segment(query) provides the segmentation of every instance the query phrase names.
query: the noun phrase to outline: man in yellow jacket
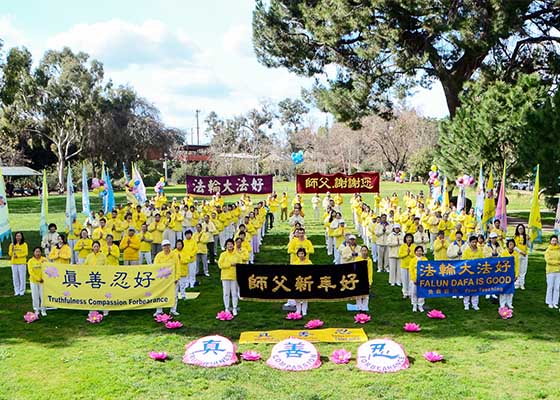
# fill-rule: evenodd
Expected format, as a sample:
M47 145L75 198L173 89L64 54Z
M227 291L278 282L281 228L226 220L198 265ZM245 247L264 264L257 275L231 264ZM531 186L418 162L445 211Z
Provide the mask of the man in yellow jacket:
M180 276L180 264L179 257L177 253L171 250L171 244L169 240L164 239L161 244L163 250L159 252L154 259L154 264L156 265L161 264L172 268L176 287L175 294L175 299L174 304L170 310L170 314L176 316L180 314L177 311L177 305L178 299L177 295L178 287L178 283ZM157 308L154 314L154 318L158 315L163 313L163 308Z
M197 273L199 272L199 267L201 263L202 265L205 276L209 277L208 260L207 256L208 250L207 244L209 240L208 233L209 232L202 230L202 226L199 222L196 226L196 231L193 235L193 239L197 245L196 265Z
M140 256L139 257L140 251L141 242L139 236L135 234L135 228L131 225L128 229L128 234L121 241L119 247L123 253L124 265L138 265Z

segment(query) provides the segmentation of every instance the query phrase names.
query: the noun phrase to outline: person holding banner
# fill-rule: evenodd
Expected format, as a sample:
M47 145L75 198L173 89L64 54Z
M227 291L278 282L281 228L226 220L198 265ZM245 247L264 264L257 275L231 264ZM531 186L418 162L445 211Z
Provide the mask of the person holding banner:
M462 254L461 259L466 260L478 259L484 257L482 250L478 245L478 241L477 237L473 235L469 239L469 245L465 249ZM474 311L479 311L479 296L464 296L463 299L464 309L469 310L471 304Z
M290 256L290 264L294 264L298 259L297 253L299 249L304 248L306 252L306 256L309 257L309 255L314 253L314 247L311 241L305 237L305 229L301 228L296 232L296 236L288 242L288 247L287 252Z
M546 263L546 279L547 283L546 302L549 308L559 308L560 286L560 247L558 244L558 235L551 235L550 242L545 252L544 256Z
M388 235L387 242L389 253L388 255L389 259L389 284L392 286L401 286L399 259L398 252L404 238L404 236L401 231L401 225L396 223L393 226L393 231Z
M88 229L82 229L80 233L78 241L76 242L75 249L78 254L78 264L84 264L87 257L92 251L92 245L93 241L88 236Z
M223 292L224 310L229 312L230 306L230 299L233 307L232 312L233 316L237 316L238 312L237 306L238 308L239 291L236 278L236 264L241 262L238 252L235 251L233 239L230 238L226 240L226 251L221 253L218 262L218 266L221 271L221 277Z
M409 283L411 280L409 276L409 270L410 264L416 257L415 247L413 247L414 241L413 235L411 233L407 233L404 237L403 244L400 245L398 252L398 257L400 260L400 270L399 272L402 285L402 295L404 299L410 296Z
M515 288L518 289L525 290L525 277L527 273L528 265L528 250L531 245L530 241L523 224L519 224L516 228L514 238L515 244L519 251L519 276L515 284Z
M163 250L159 252L154 259L154 264L161 264L172 265L174 272L174 278L176 286L175 295L175 301L173 305L170 310L170 314L176 316L180 315L177 311L178 295L178 291L179 287L178 282L180 278L180 265L179 258L176 252L171 251L171 243L168 239L163 239L161 245ZM163 313L163 308L157 308L154 314L154 318L158 315Z
M514 277L516 281L519 275L519 250L516 246L514 239L509 239L506 243L506 247L501 254L501 257L514 257L514 269L515 273ZM506 306L513 309L513 293L511 294L500 294L499 297L500 308Z
M408 266L409 270L408 277L410 279L409 283L410 291L410 296L412 307L412 311L415 312L419 311L424 313L425 298L417 298L417 263L420 261L427 261L427 259L424 255L424 248L419 245L415 247L414 252L415 257L410 262Z
M14 296L22 296L25 294L26 286L26 272L27 268L26 264L28 253L28 246L24 238L23 232L16 232L14 236L13 241L9 246L8 253L10 257L14 291Z
M307 252L305 248L298 248L296 254L296 260L290 263L293 265L313 265L308 256ZM296 300L296 312L303 316L307 316L308 306L308 300Z
M33 251L33 257L28 260L27 265L29 276L32 299L32 304L35 315L38 317L40 311L41 316L47 316L46 309L43 303L43 290L42 285L43 281L42 276L42 264L48 260L42 256L42 247L35 247Z
M355 258L355 262L363 261L367 261L367 266L369 287L371 287L373 280L373 261L369 254L369 248L366 246L362 246L360 249L360 254ZM368 311L369 307L369 293L368 295L358 296L356 300L357 311Z

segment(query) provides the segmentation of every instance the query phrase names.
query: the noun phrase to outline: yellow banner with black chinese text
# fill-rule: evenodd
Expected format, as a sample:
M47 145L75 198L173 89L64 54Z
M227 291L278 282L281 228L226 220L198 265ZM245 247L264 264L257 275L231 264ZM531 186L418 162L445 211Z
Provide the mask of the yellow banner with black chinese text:
M328 329L298 330L283 330L261 331L249 331L241 333L239 341L240 344L257 343L276 343L289 338L295 338L304 339L310 342L341 343L360 342L366 342L368 338L365 332L362 328L326 328Z

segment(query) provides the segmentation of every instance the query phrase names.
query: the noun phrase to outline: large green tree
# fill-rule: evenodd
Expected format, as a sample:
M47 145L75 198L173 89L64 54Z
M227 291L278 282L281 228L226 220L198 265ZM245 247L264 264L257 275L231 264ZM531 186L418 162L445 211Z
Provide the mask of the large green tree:
M255 51L259 61L269 67L285 67L299 75L310 76L324 75L330 66L336 68L336 73L325 81L316 83L312 91L321 109L332 112L339 121L356 121L373 112L383 112L392 109L392 99L404 94L417 85L428 87L437 79L443 87L450 115L454 116L460 104L460 94L465 84L477 73L493 80L515 81L519 72L530 73L539 71L544 79L552 80L558 77L560 69L558 46L560 38L554 28L560 26L560 6L556 0L299 0L257 0L253 18L253 39Z
M523 147L538 140L536 136L529 133L528 114L542 107L548 97L548 86L543 83L537 74L521 76L515 85L500 81L489 84L481 80L468 84L461 98L462 104L453 120L447 119L441 123L437 155L437 163L445 174L452 177L465 173L476 175L481 162L486 168L491 168L495 171L500 171L505 161L511 174L522 176L532 169L526 160L519 157Z

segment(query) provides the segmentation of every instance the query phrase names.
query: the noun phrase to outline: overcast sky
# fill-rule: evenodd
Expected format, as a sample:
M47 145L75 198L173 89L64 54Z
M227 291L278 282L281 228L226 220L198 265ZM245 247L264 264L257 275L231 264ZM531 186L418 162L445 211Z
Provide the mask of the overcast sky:
M2 1L0 5L0 36L4 41L5 49L16 46L26 46L37 61L47 49L59 49L68 45L75 51L85 51L104 64L106 76L118 84L131 84L142 95L158 107L166 124L189 131L196 126L194 110L201 109L201 121L212 109L222 116L234 116L258 105L260 100L269 99L276 102L286 97L299 97L302 87L309 87L312 82L281 69L268 69L258 63L254 54L251 41L252 30L251 23L254 0L162 0L158 1L138 0L99 0L95 2L81 2L65 0L21 0L17 1ZM441 87L438 83L431 91L420 89L410 102L423 116L442 117L448 113ZM312 116L320 123L324 123L325 116L317 111Z

